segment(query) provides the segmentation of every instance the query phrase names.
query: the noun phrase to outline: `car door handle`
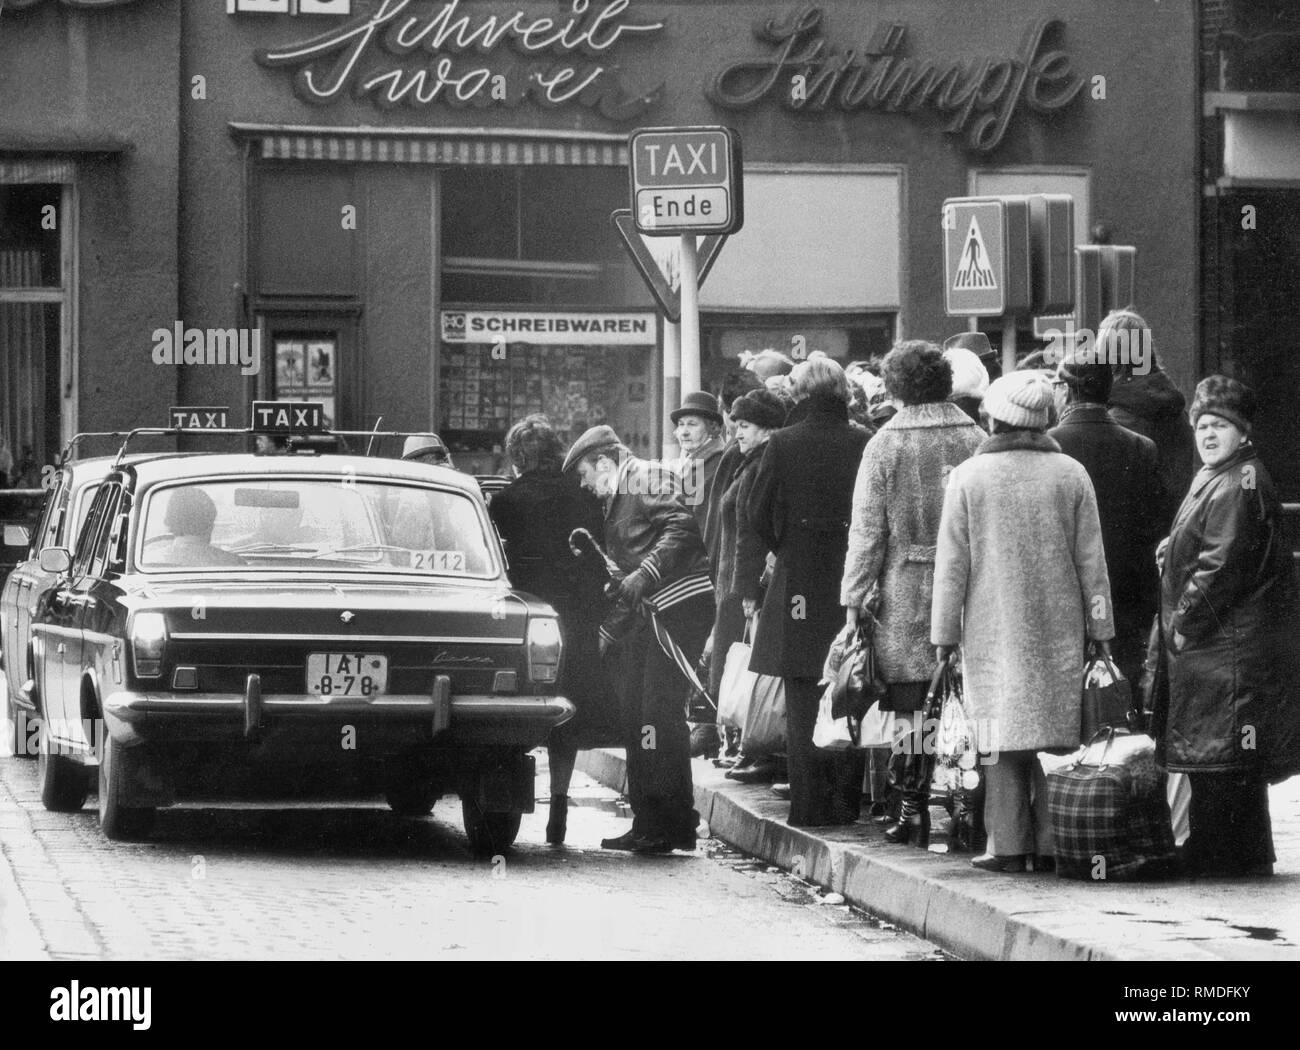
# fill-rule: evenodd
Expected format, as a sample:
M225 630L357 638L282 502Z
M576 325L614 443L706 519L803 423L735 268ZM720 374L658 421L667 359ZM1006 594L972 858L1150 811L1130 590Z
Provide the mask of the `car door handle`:
M65 643L59 642L56 647L56 652L62 656L66 651Z

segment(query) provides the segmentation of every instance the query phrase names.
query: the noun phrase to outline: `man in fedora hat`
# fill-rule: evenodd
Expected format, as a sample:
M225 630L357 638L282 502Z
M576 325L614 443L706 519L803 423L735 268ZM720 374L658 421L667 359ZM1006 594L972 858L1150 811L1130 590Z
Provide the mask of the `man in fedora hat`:
M715 396L701 391L688 394L680 407L670 414L674 427L674 435L683 453L679 466L683 484L684 496L703 535L707 510L707 492L720 463L725 448L724 419Z
M407 437L404 443L402 459L429 463L454 467L448 447L437 434L431 433L415 434Z
M688 683L678 665L665 652L655 632L655 618L693 668L713 622L714 598L699 527L683 499L680 477L663 464L634 457L610 426L602 425L587 430L572 446L562 468L577 472L580 483L604 502L607 553L619 569L614 610L600 627L600 648L606 657L627 757L628 793L633 812L633 828L623 835L602 841L602 847L642 853L665 853L677 849L694 850L699 815L694 808L685 705Z
M960 348L973 352L984 366L990 383L1003 375L1000 357L992 347L987 335L982 332L963 332L946 339L943 345L944 350Z

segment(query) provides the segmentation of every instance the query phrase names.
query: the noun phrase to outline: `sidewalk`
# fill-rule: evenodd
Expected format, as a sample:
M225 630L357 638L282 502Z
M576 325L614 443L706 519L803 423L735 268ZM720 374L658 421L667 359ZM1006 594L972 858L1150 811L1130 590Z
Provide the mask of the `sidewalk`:
M1163 961L1300 960L1300 777L1272 789L1270 798L1277 858L1274 877L1246 880L1184 880L1155 883L1082 883L1046 874L996 875L970 868L970 854L948 854L887 843L877 826L864 822L847 828L795 829L783 823L789 805L771 796L766 785L741 785L727 779L705 759L695 759L693 765L696 805L712 836L840 894L849 901L967 958L1003 960L1091 960ZM621 749L580 752L577 767L611 788L626 790L625 763Z

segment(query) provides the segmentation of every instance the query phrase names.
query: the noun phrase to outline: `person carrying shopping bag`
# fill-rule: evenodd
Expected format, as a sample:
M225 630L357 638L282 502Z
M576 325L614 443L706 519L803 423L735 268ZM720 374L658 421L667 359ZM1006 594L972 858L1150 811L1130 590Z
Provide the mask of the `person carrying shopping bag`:
M994 428L975 454L952 470L945 493L936 550L931 636L940 661L950 659L959 644L967 713L979 735L980 750L999 753L985 769L987 852L971 860L972 865L986 871L1020 872L1033 857L1036 869L1050 869L1054 862L1045 775L1035 753L1041 750L1078 747L1081 715L1081 685L1087 638L1108 655L1114 627L1109 581L1094 489L1083 466L1063 453L1046 433L1053 396L1050 382L1037 371L1017 371L1000 378L990 386L983 402Z
M910 735L919 718L935 662L929 636L935 546L942 509L944 488L949 472L972 455L986 435L958 405L949 402L954 372L938 346L921 340L896 344L881 364L886 392L903 406L867 445L857 475L841 598L848 625L856 627L864 617L867 598L878 583L878 603L874 643L880 671L889 688L880 708L894 713L896 737ZM900 818L884 832L890 842L927 844L929 823L927 784L905 785Z

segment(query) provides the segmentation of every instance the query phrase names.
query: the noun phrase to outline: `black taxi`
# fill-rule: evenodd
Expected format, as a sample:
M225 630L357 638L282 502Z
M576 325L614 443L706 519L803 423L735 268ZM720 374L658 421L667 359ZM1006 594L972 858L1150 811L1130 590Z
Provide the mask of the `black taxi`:
M399 814L426 815L445 792L459 794L466 832L476 853L508 847L534 801L532 750L574 710L556 691L562 647L557 615L549 605L509 587L503 553L475 479L445 467L389 459L288 450L281 443L268 452L152 456L116 466L100 484L75 548L47 548L39 561L60 579L39 605L32 624L34 695L41 713L38 766L45 807L66 812L83 806L97 768L99 822L109 839L147 835L157 809L185 798L285 796L321 798L356 790L382 791Z

